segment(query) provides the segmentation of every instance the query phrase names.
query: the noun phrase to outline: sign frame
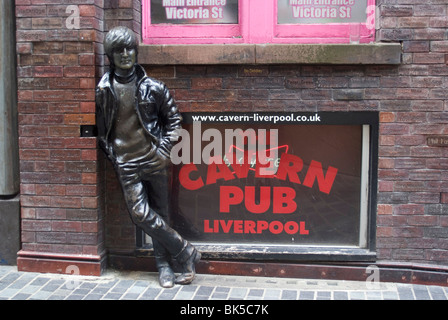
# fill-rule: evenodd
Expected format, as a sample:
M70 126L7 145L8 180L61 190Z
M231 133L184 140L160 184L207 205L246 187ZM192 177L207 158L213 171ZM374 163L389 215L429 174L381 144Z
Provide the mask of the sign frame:
M335 23L300 23L278 24L278 8L277 1L239 0L238 7L239 16L237 24L152 24L151 19L151 0L142 0L142 36L144 44L149 45L162 44L166 45L187 44L263 44L270 43L275 44L318 43L322 44L337 43L349 43L354 44L375 42L377 14L376 0L367 0L366 14L368 18L363 22L351 22L347 21ZM359 1L357 0L344 0L348 1Z
M205 259L254 260L313 261L319 262L326 261L376 261L376 220L377 198L379 131L379 112L361 111L359 112L294 112L304 117L311 117L317 114L322 121L318 123L309 122L300 125L312 126L317 124L332 125L362 125L363 137L362 151L363 155L362 159L361 192L361 203L359 241L359 246L329 245L301 245L258 243L247 243L193 242ZM285 118L288 112L206 112L202 113L183 113L184 123L192 123L193 117L198 115L207 116L220 115L241 116L257 114L264 116L276 116ZM141 230L137 230L137 236L136 251L138 256L152 256L152 246ZM253 121L242 121L253 125ZM284 124L289 123L284 120Z

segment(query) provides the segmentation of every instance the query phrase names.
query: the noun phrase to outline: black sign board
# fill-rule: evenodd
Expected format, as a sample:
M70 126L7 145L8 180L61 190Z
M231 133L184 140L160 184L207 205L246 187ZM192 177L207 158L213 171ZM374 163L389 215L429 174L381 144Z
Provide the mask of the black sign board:
M239 18L239 7L238 0L151 0L151 24L182 24L186 25L197 24L238 24Z
M377 142L378 114L374 112L281 113L185 113L183 126L185 133L174 152L178 163L174 169L174 210L172 219L175 229L192 242L221 248L257 248L264 252L276 248L283 252L292 252L321 247L346 248L371 250L373 245L371 220L375 213L374 196L371 192L376 192L375 181Z

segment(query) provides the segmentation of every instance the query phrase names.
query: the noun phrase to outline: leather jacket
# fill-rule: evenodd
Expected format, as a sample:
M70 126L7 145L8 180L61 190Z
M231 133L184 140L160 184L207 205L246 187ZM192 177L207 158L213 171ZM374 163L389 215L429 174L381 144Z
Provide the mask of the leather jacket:
M137 82L137 88L135 96L135 110L142 126L155 142L158 153L169 159L173 141L178 135L178 131L181 127L182 117L175 103L166 86L161 82L147 76L143 68L138 64L136 64ZM96 119L99 141L99 145L113 162L115 158L112 141L110 139L113 128L118 106L115 92L113 86L113 72L106 72L96 88Z

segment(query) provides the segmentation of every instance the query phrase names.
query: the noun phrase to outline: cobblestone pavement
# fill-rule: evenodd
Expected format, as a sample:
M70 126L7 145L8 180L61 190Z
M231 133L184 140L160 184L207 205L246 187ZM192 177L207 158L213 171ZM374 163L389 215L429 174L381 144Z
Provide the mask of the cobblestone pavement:
M10 266L0 266L0 300L190 300L340 300L448 300L448 287L389 283L379 283L347 281L252 277L198 274L193 284L186 286L178 286L168 289L164 289L159 287L156 273L107 271L102 277L92 277L18 272L16 267Z

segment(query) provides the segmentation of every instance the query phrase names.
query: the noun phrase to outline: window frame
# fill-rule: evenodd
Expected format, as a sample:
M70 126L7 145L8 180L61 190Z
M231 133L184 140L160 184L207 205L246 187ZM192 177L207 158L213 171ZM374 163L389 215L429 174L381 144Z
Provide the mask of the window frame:
M338 112L319 112L323 122L315 123L297 124L302 126L325 125L362 125L361 169L359 221L358 244L323 244L318 243L312 244L300 244L272 243L268 241L244 242L202 241L194 241L190 239L206 258L231 259L260 259L267 260L302 261L351 261L376 261L376 230L377 208L378 158L379 113L374 111ZM146 236L141 229L136 229L136 251L138 256L146 256L154 254L150 237ZM218 114L213 112L193 113L183 113L184 119L188 123L194 121L192 116L205 116ZM266 112L265 115L287 115L287 112L273 113ZM314 112L302 113L302 115L313 116ZM245 115L247 114L235 112L229 115ZM285 125L291 125L286 121Z
M261 44L265 43L294 44L313 44L350 43L350 30L352 25L359 24L359 43L370 43L375 41L375 0L367 0L367 21L363 23L296 24L278 24L277 17L277 1L243 0L239 0L239 24L182 24L163 24L151 25L151 0L142 0L142 10L143 26L142 35L144 44Z
M151 25L151 0L142 0L142 35L144 44L207 44L230 43L244 43L241 27L242 25L242 16L243 4L248 2L239 0L239 24L162 24Z
M272 9L274 13L274 34L272 39L272 43L350 43L350 38L351 26L355 25L359 25L359 43L369 43L375 41L375 24L376 20L375 11L375 0L367 0L367 5L366 10L367 18L364 23L338 23L316 24L278 24L277 17L278 13L277 9L278 9L277 5L273 5ZM373 18L373 21L368 21Z

